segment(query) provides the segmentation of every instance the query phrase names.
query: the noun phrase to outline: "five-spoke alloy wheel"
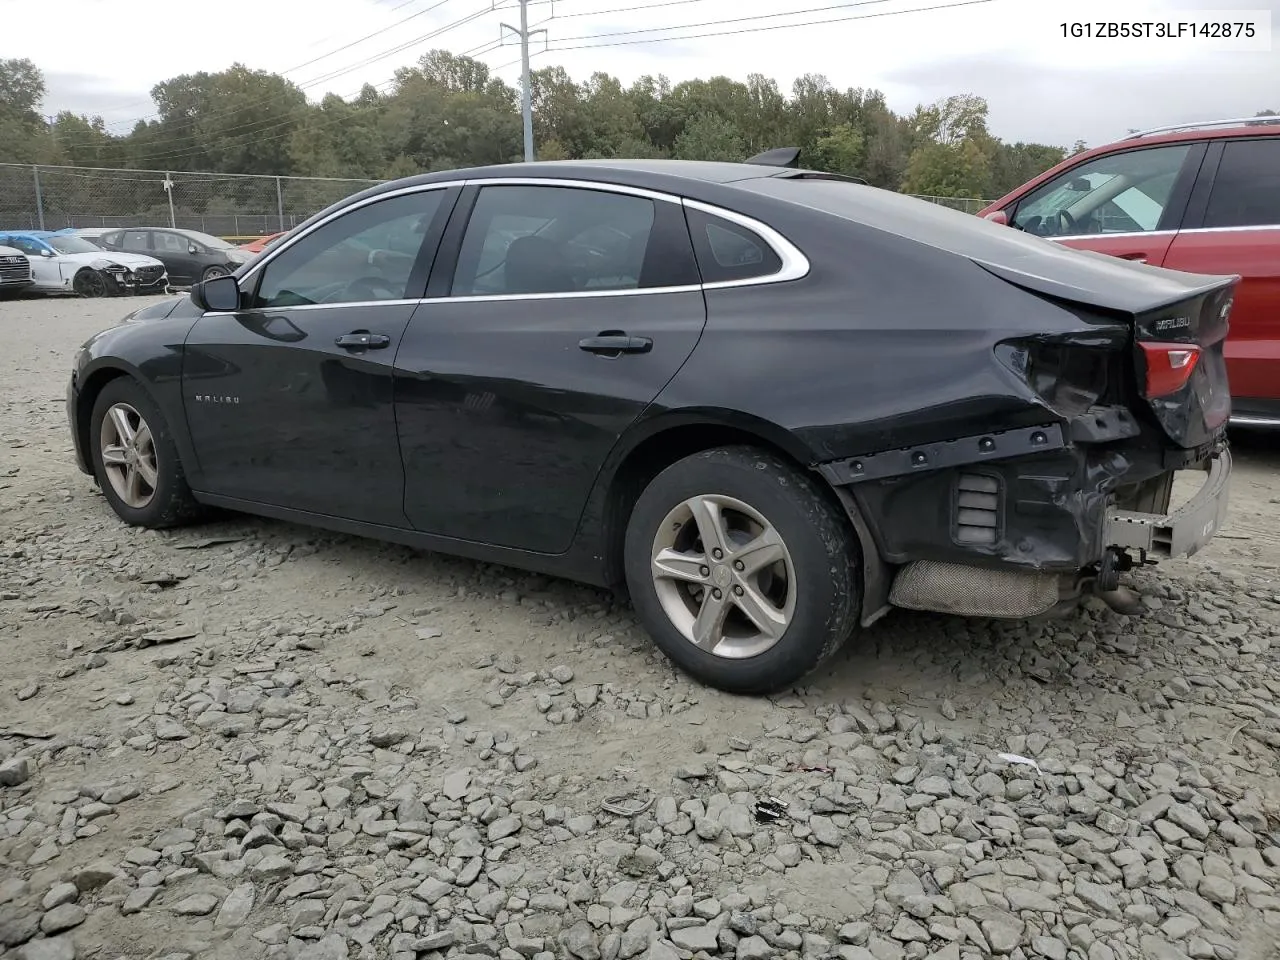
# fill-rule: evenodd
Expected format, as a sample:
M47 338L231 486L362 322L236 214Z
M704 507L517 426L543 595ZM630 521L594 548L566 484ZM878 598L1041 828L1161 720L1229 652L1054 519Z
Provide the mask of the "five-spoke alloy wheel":
M203 510L191 494L176 447L163 414L145 390L136 380L126 376L109 381L95 397L87 432L88 454L99 487L115 513L128 524L154 528L175 526L198 518Z
M764 653L781 639L795 610L795 570L783 538L756 509L735 498L706 493L684 501L672 509L659 527L653 543L652 572L655 589L664 611L681 634L698 648L720 657L745 658Z
M155 445L150 427L134 407L122 400L109 407L101 422L99 434L99 451L106 477L117 496L130 508L140 510L148 506L155 496L158 480Z
M668 467L650 482L634 506L625 537L624 568L633 605L657 644L671 659L701 682L734 693L766 693L792 685L831 655L855 628L860 607L857 542L847 518L811 478L773 453L749 447L722 447L693 454Z

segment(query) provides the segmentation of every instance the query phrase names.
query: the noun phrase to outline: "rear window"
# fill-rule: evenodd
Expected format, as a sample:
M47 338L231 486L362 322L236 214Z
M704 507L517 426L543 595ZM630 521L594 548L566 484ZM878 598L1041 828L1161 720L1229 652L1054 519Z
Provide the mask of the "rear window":
M738 281L766 277L778 272L782 266L781 258L766 241L754 232L737 224L694 208L685 208L703 283Z

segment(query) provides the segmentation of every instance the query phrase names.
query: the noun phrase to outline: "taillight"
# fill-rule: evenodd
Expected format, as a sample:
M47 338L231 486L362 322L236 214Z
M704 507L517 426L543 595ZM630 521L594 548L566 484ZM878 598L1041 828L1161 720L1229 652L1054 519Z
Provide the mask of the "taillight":
M1146 360L1146 378L1144 395L1148 398L1164 397L1176 392L1187 384L1200 358L1200 347L1194 344L1179 343L1139 342Z

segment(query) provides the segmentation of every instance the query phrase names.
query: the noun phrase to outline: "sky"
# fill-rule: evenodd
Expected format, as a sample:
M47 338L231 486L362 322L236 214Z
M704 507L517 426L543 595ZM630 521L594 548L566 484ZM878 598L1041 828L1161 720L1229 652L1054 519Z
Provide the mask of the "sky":
M976 94L988 100L990 132L1008 141L1096 145L1119 138L1131 130L1280 109L1280 0L949 0L562 0L529 0L529 26L546 29L532 39L533 69L559 63L578 81L603 70L628 83L645 74L664 74L674 81L718 75L744 80L753 71L775 78L784 91L803 72L824 74L835 87L879 88L898 113L958 92ZM27 57L43 70L48 90L43 110L102 115L111 131L126 134L137 119L155 117L148 92L155 83L183 73L220 70L235 62L283 74L317 100L328 92L350 97L366 82L386 85L397 70L436 46L474 55L514 86L520 81L519 45L500 25L519 25L517 0L272 0L210 6L169 0L58 0L57 19L77 29L53 31L27 0L0 0L0 58ZM1269 24L1271 32L1250 42L1254 50L1205 39L1090 39L1063 36L1062 22L1116 19L1119 8L1127 21L1152 22L1212 18ZM145 24L164 32L148 38Z

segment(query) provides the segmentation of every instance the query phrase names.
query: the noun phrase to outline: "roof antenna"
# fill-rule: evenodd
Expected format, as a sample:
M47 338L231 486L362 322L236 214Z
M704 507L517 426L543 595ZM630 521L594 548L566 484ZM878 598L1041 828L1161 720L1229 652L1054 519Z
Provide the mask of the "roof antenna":
M797 147L780 147L760 153L746 160L746 163L755 165L796 168L801 150Z

